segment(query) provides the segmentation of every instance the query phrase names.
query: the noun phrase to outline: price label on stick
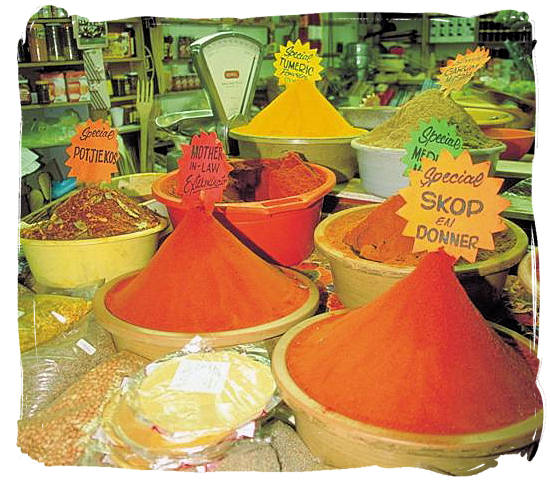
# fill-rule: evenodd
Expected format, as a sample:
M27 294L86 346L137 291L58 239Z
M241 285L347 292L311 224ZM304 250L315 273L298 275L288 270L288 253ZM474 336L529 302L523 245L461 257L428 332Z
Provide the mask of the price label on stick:
M422 171L410 171L410 186L403 189L398 193L405 199L405 205L396 213L408 221L402 235L414 238L413 252L437 250L442 247L449 254L457 258L462 257L471 262L475 261L479 249L494 250L493 234L507 228L499 214L510 205L509 201L498 195L504 179L489 177L490 162L473 164L469 153L465 151L455 158L446 150L441 150L437 161L422 158Z
M317 49L309 49L309 42L302 44L299 38L294 42L288 41L286 45L281 45L279 51L273 55L276 57L274 63L275 71L274 75L279 79L278 84L285 85L300 79L306 79L314 82L321 79L320 72L324 69L320 64L321 59L317 54Z
M88 183L110 182L112 174L118 171L117 163L119 158L117 135L117 129L111 128L109 124L101 119L94 122L90 118L86 122L77 126L76 133L71 140L71 144L66 150L69 158L65 163L70 169L68 176L76 177L78 181Z
M182 202L188 202L191 207L202 201L208 212L212 210L215 202L221 201L227 184L229 173L232 169L228 162L221 142L215 132L209 133L201 132L200 135L193 136L190 145L182 145L183 154L178 161L179 169L176 188L177 194L182 197Z
M458 54L456 58L448 60L447 65L440 69L441 74L437 77L444 93L446 95L453 91L461 90L471 79L474 75L476 71L483 67L490 59L489 50L483 47L478 47L473 51L467 50L464 55Z
M405 145L406 153L402 159L407 167L404 173L408 177L410 170L421 170L421 158L428 158L435 161L438 157L441 150L445 149L455 156L462 152L463 148L463 141L457 133L455 125L449 125L446 120L442 119L431 118L429 123L424 122L420 122L417 129L411 133L411 140Z

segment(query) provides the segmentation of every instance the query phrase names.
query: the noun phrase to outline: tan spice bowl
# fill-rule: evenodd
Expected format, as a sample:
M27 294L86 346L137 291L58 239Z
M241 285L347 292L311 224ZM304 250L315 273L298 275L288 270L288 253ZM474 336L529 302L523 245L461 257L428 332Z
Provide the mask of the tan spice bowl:
M344 182L354 177L357 170L357 162L355 153L351 146L352 140L362 134L343 137L311 138L293 138L247 135L230 130L229 137L237 141L239 148L239 156L246 159L267 158L274 158L279 157L287 152L292 151L302 154L308 161L328 168L335 173L337 183Z
M345 210L329 216L318 225L314 233L314 239L316 247L328 260L330 264L336 293L344 305L349 308L354 308L372 301L414 270L414 266L397 266L364 259L354 255L350 250L348 254L332 245L327 241L326 234L327 229L335 222L349 215L371 211L379 205L366 205ZM484 301L492 301L492 297L499 295L503 288L510 268L518 264L526 252L528 243L527 235L517 225L507 220L503 220L516 238L515 245L508 250L482 261L469 264L460 264L455 267L455 272L475 304L477 300Z
M279 267L291 276L300 280L309 289L309 296L303 305L289 315L265 324L236 330L207 333L168 332L144 328L130 324L112 314L105 305L105 295L114 285L128 277L135 275L137 271L121 276L107 283L98 290L93 300L93 308L97 321L112 334L117 350L127 350L149 359L154 360L169 353L180 349L196 336L200 336L208 341L213 348L221 348L250 343L264 342L270 351L278 338L290 328L301 321L310 317L316 312L319 302L319 292L315 284L304 275L290 269Z
M498 455L528 448L539 440L542 428L543 414L542 409L526 420L494 431L460 435L436 435L408 433L369 425L328 410L310 397L298 387L289 374L286 363L286 354L288 346L299 333L311 325L347 310L343 310L315 316L290 329L279 341L275 347L272 358L272 372L283 399L294 412L298 434L314 455L327 465L339 468L350 468L377 465L383 467L417 467L453 475L470 475L495 466ZM492 324L494 328L507 334L532 349L528 340L505 328Z

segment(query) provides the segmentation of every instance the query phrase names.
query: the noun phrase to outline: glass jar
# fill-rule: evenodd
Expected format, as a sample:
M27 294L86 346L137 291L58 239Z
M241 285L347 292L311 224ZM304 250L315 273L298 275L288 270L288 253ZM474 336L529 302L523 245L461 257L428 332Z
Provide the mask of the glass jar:
M137 92L137 88L139 75L138 72L129 72L127 75L128 87L130 96L131 95L135 95Z
M19 82L19 87L20 101L21 105L28 105L32 103L31 91L29 83L29 80L23 77L20 77Z
M39 80L35 82L38 104L47 104L51 103L50 92L50 83L46 80Z
M65 55L64 57L63 50L62 31L61 24L57 23L54 23L45 25L46 31L46 40L48 52L48 60L53 62L57 61L61 61L65 60Z
M168 36L164 36L164 59L165 61L169 61L173 59L172 46L173 48L173 37L170 35L166 35Z
M180 59L184 59L189 57L189 49L190 41L189 37L179 37L178 40L178 58Z
M54 18L64 18L68 17L67 11L65 9L58 7L54 6L50 6L51 12L51 17Z
M70 23L66 23L61 26L61 31L63 50L63 54L66 60L73 61L78 60L78 50L76 42L74 38L72 25Z
M126 75L120 74L122 75L113 75L112 80L113 96L118 97L122 97L128 95L128 84Z
M44 62L48 61L48 51L46 39L46 30L44 24L33 23L28 28L27 32L29 53L31 62Z

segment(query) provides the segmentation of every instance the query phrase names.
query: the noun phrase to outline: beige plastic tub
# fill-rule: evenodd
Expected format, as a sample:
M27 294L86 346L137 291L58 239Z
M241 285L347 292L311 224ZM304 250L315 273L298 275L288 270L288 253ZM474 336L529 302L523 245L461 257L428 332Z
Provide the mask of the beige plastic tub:
M524 421L494 431L461 435L433 435L408 433L369 425L328 410L310 397L294 382L287 369L286 356L288 346L302 330L335 314L332 312L316 316L290 329L279 341L275 347L272 358L272 368L275 380L284 400L294 412L298 434L314 455L327 465L339 468L349 468L376 465L383 467L417 467L453 475L470 475L497 465L497 456L535 445L540 438L543 416L542 410ZM506 333L531 348L528 341L514 332L493 324L493 327ZM338 310L337 315L346 312Z
M368 260L356 256L351 249L347 252L337 248L327 241L326 234L327 228L349 215L358 216L362 211L366 215L379 205L366 205L345 210L329 216L319 224L315 231L314 236L315 245L328 260L330 264L336 293L346 307L353 308L370 302L389 289L398 281L410 273L415 268L411 266L396 266ZM518 264L526 251L528 243L527 235L517 225L507 220L503 220L516 237L515 245L507 251L485 260L469 264L462 264L455 267L456 272L463 285L474 302L478 299L482 300L488 295L498 295L503 289L509 269ZM489 284L491 291L487 292L483 287Z
M279 157L290 151L301 153L307 161L327 167L335 173L337 184L352 179L357 172L357 163L356 156L351 146L351 142L356 136L333 138L289 138L246 135L231 131L228 135L239 143L239 156L246 159L273 158Z
M309 296L304 304L292 313L277 320L258 326L235 330L209 333L189 333L160 331L136 326L124 321L111 313L105 305L105 297L107 293L114 285L137 272L127 274L113 280L106 284L98 290L93 300L93 308L97 321L112 334L117 350L126 350L153 360L169 353L180 349L196 336L200 336L206 339L214 349L249 343L264 342L268 349L272 348L279 337L294 325L310 317L316 312L319 302L319 292L315 284L304 275L289 269L281 268L289 275L300 280L309 290Z

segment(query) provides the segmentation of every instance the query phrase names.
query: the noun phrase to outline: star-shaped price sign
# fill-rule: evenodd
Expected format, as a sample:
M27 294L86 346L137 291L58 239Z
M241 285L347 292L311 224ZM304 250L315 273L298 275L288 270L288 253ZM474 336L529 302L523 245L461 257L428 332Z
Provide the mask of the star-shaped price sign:
M464 55L460 54L454 59L448 60L447 65L441 68L438 79L444 94L447 95L453 91L461 90L471 79L474 75L476 71L483 67L490 59L489 50L482 47L478 47L473 51L467 50Z
M221 142L215 132L209 133L202 132L198 135L193 136L190 145L182 145L183 154L178 161L179 169L177 177L176 193L182 197L182 201L190 206L194 206L202 203L207 211L212 211L216 202L221 201L228 181L229 172L233 169L228 162Z
M110 182L112 174L118 172L117 163L119 159L117 135L117 130L101 119L94 122L89 118L85 123L79 124L76 129L76 133L71 140L71 144L66 150L69 157L65 163L70 169L68 176L76 177L79 182L92 183Z
M309 42L302 44L300 38L294 42L288 41L286 45L281 45L279 51L274 54L275 59L274 63L275 71L274 75L279 79L278 85L286 85L300 79L306 79L314 82L321 79L320 72L324 69L320 64L321 59L317 54L317 49L310 49Z
M489 177L490 161L473 164L470 155L466 150L455 158L446 150L441 150L437 162L423 157L421 171L411 170L409 175L411 184L399 192L407 203L396 213L408 221L402 235L414 238L413 252L437 250L442 247L447 253L457 258L462 257L473 263L477 256L478 249L494 250L493 234L508 228L499 214L510 205L509 201L498 195L504 179Z

